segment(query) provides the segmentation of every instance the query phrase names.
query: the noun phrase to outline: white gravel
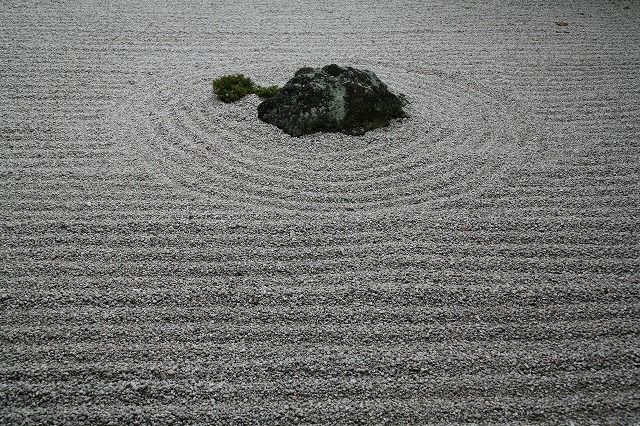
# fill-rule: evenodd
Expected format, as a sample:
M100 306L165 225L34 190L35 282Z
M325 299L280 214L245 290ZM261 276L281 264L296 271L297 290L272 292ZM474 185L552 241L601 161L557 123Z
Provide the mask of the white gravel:
M636 1L544 2L326 1L221 1L36 2L3 0L0 11L0 424L640 424L640 249L637 241L640 213L640 7ZM255 96L230 105L215 100L210 81L223 74L244 73L262 85L283 84L302 66L322 66L331 63L373 70L394 92L407 95L409 118L358 137L324 133L294 139L257 119Z

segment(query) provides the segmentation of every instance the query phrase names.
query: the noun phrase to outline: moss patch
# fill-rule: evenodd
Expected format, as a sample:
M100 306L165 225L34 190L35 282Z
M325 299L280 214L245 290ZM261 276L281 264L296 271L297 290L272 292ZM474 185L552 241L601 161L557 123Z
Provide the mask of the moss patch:
M213 91L221 101L228 103L236 101L249 94L255 94L262 98L268 98L277 95L280 89L276 86L263 87L257 85L249 78L241 74L237 74L235 75L226 75L214 80L213 83Z
M272 86L266 87L256 86L255 89L254 93L258 96L262 98L267 98L275 96L279 93L280 89L280 88L276 86Z

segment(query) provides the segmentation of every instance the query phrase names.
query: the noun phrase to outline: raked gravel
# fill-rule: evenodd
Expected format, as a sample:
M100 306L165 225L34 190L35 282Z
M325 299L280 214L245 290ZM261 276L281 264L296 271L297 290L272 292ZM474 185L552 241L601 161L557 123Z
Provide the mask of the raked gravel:
M0 424L565 424L640 424L640 316L640 5L635 1L299 1L1 1L0 12ZM221 104L210 92L213 78L241 72L263 85L284 84L298 68L333 63L372 70L395 92L407 95L409 117L360 137L322 133L295 139L258 120L254 95L234 104Z

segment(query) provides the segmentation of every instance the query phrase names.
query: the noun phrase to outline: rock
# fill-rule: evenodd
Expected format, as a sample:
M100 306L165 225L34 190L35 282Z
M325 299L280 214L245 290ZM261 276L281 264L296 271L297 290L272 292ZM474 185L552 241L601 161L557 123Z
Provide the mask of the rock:
M292 79L287 82L277 95L262 102L258 107L258 116L260 120L275 125L292 136L300 136L317 132L340 132L351 135L361 135L372 129L388 126L392 119L401 118L407 116L403 110L403 100L389 91L373 72L333 64L320 68L303 68L297 71Z

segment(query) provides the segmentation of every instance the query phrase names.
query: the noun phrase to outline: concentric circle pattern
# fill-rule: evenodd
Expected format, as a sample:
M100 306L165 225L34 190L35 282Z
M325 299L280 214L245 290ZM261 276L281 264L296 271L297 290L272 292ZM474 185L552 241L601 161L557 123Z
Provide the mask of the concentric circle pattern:
M211 91L212 72L197 70L189 74L159 78L135 92L121 108L122 127L138 135L132 139L149 167L169 179L173 185L211 198L222 204L254 206L263 209L279 209L309 211L330 211L338 209L380 210L428 204L444 205L484 189L510 161L513 155L522 155L524 126L514 126L520 106L482 86L436 70L396 69L379 66L374 70L393 91L405 94L410 104L406 108L409 117L392 123L390 127L371 131L360 137L323 132L295 139L271 125L259 121L255 110L260 98L252 96L230 105L219 101Z
M0 425L640 425L640 247L637 236L640 225L640 4L627 0L580 2L377 0L260 1L134 0L116 2L3 0L0 7L0 352ZM408 118L360 137L323 133L294 138L257 119L257 97L226 105L212 95L213 78L241 72L261 85L283 85L298 68L332 63L373 70L394 92L406 94Z

